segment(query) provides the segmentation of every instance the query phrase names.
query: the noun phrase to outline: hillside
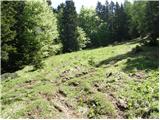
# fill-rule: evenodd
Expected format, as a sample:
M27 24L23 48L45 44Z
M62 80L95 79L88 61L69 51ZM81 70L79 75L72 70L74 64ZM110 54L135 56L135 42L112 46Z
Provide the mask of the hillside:
M158 101L159 103L158 86L158 78L159 74L158 69L158 47L151 47L147 46L135 47L139 44L139 40L134 40L129 42L91 50L86 50L54 56L47 58L44 62L44 68L40 70L33 70L32 66L28 66L23 69L13 73L11 77L7 77L7 74L2 76L2 93L1 100L2 106L1 117L4 118L158 118L159 114Z

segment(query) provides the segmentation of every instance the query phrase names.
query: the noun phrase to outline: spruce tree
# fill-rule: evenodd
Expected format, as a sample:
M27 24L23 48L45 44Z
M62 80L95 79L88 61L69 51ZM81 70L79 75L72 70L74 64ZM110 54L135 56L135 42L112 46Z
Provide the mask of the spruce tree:
M121 3L121 7L118 3L119 2L116 2L115 11L115 16L114 20L115 24L114 22L115 26L115 40L121 42L119 41L126 40L128 37L128 21L127 16L124 10L124 7Z
M23 20L23 24L25 25L25 28L20 36L21 36L22 39L18 39L20 44L20 46L18 50L21 50L21 58L23 58L22 64L25 65L31 64L29 65L34 65L36 68L41 67L43 58L49 56L49 54L50 48L53 43L53 40L57 38L58 33L57 32L57 22L56 18L52 12L51 8L48 5L45 1L41 0L36 0L34 1L26 1L25 4L24 11L22 17L19 19Z
M58 35L57 26L57 21L55 16L52 12L51 8L49 7L45 1L41 0L35 0L33 1L27 0L25 1L4 1L1 3L2 11L1 17L2 17L1 27L2 27L2 59L2 73L7 72L13 72L19 69L24 67L24 65L32 65L36 67L40 67L42 62L43 58L49 56L51 49L52 44L54 44L54 40L57 39Z
M158 45L158 43L157 39L159 36L159 2L157 1L148 1L146 5L145 17L146 27L145 26L146 33L149 33L151 39L150 43L152 44L150 45Z
M12 1L2 1L1 4L1 61L2 73L7 72L8 72L7 69L11 70L12 68L11 64L13 63L12 55L16 53L17 52L15 44L16 43L15 41L16 31L14 27L14 26L16 22L15 16L16 14L17 3Z
M78 41L77 37L78 39L77 23L77 15L76 10L74 4L75 3L71 0L67 0L65 4L65 5L62 16L62 25L60 29L61 29L60 32L62 42L63 46L63 52L70 52L79 50L79 45Z

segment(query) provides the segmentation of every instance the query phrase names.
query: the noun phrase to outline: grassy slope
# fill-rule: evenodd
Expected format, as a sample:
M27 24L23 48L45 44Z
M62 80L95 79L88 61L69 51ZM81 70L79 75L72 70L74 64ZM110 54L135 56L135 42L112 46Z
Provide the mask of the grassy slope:
M2 99L1 97L2 109L1 116L4 118L158 118L159 109L158 108L158 48L150 47L142 47L137 53L133 48L138 44L135 40L127 43L108 47L91 50L87 50L78 52L55 56L49 58L45 60L45 66L42 70L32 71L32 67L27 66L24 70L17 71L18 77L11 79L9 78L2 81Z

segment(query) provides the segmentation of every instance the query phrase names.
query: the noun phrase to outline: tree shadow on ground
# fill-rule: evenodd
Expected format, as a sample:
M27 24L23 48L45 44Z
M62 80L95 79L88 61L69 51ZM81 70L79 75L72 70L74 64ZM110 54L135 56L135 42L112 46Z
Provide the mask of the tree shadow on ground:
M135 69L140 70L153 70L158 68L159 66L159 49L158 47L154 47L142 45L143 46L138 46L134 48L129 52L125 54L118 55L114 57L112 57L108 59L101 61L97 64L96 63L96 67L100 67L104 65L116 65L116 63L125 59L126 59L126 62L124 64L125 67L124 67L121 69L125 72L130 72Z
M141 38L137 38L135 39L126 41L116 42L110 45L112 45L113 46L127 44L131 44L129 45L139 43L143 41Z

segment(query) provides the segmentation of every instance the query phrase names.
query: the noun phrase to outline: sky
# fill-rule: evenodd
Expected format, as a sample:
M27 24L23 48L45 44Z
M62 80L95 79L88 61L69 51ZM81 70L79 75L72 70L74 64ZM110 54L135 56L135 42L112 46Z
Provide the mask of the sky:
M79 10L80 11L82 5L86 7L96 7L98 1L99 1L104 4L106 0L73 0L75 3L76 9L79 14ZM55 8L57 8L58 5L63 2L64 4L66 0L51 0L52 2L52 6ZM113 0L111 1L122 3L125 1L123 0ZM109 2L112 0L108 0ZM128 0L131 1L133 0Z

